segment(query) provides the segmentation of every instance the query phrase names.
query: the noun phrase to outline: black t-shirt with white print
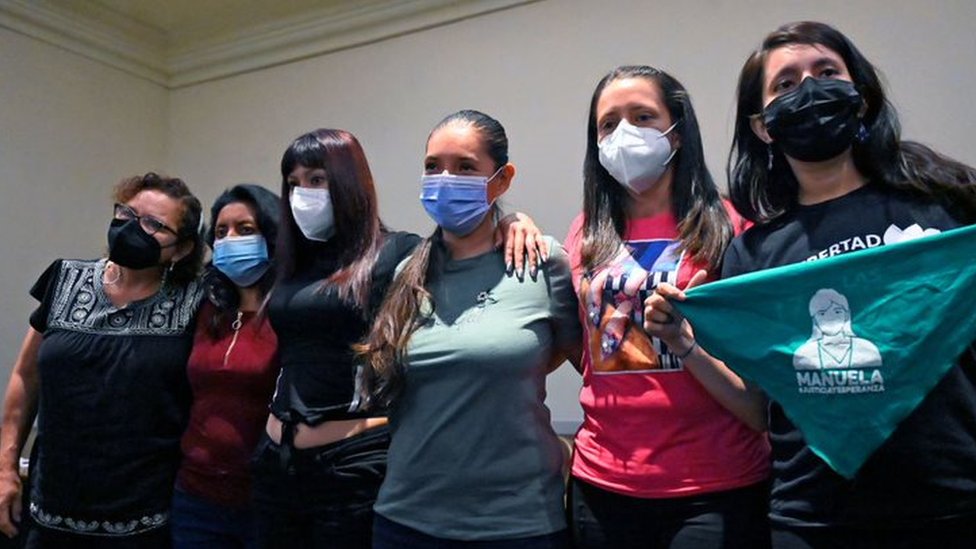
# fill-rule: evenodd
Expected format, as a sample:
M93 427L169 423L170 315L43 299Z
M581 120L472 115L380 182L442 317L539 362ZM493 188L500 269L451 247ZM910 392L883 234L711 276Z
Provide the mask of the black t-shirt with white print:
M853 480L845 480L811 451L794 425L786 418L780 405L774 402L769 407L769 433L772 446L773 478L770 518L775 525L790 527L848 525L858 527L914 525L928 520L976 513L976 362L972 346L934 389L865 464ZM722 278L770 268L852 252L959 227L959 223L940 204L869 185L837 198L810 206L801 206L769 224L755 226L733 241L724 257Z

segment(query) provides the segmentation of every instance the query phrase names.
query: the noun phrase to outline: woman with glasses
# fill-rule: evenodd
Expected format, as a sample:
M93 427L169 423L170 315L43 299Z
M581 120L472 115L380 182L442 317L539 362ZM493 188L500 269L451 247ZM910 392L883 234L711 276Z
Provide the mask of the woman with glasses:
M767 35L740 70L734 136L728 163L731 197L738 210L756 225L732 241L724 256L721 277L726 278L859 250L838 244L860 239L888 246L917 234L947 231L976 222L976 171L919 143L901 139L899 119L876 69L846 35L824 23L807 21L785 24ZM772 464L769 512L773 549L858 549L971 548L976 538L976 348L972 344L850 480L837 473L812 449L779 402L770 401L767 408ZM868 363L880 360L877 349L858 344L845 320L846 298L821 290L810 302L810 316L826 311L828 300L839 308L815 324L813 336L848 331L848 353ZM653 322L660 323L676 312L665 298L684 299L676 288L659 288L660 297L652 305ZM794 366L821 368L821 360L834 361L826 349L811 361L800 357ZM863 395L835 395L828 405L840 407ZM875 418L861 415L850 420L876 429ZM935 366L922 361L910 367L920 372ZM817 340L798 348L798 355Z
M191 347L193 320L203 292L196 280L203 252L200 234L201 205L181 180L150 173L123 180L115 189L116 206L108 231L108 257L97 260L56 260L31 288L31 295L41 303L34 312L7 388L0 438L0 528L7 536L16 536L24 511L20 504L22 488L18 470L19 456L36 415L37 433L30 487L30 514L34 525L27 534L26 547L38 548L57 547L153 548L169 547L168 513L175 475L180 462L179 440L186 423L191 395L185 370Z
M976 170L916 142L901 139L899 118L875 67L845 34L824 23L806 21L786 24L768 34L740 69L734 137L728 165L731 198L740 212L757 225L732 242L725 255L722 278L821 258L851 238L875 238L886 245L897 241L902 229L913 227L936 233L976 222ZM803 435L776 401L768 407L773 479L770 503L773 547L777 549L971 547L976 536L976 354L971 347L850 481L837 474L806 445ZM921 363L911 367L924 369L932 365Z

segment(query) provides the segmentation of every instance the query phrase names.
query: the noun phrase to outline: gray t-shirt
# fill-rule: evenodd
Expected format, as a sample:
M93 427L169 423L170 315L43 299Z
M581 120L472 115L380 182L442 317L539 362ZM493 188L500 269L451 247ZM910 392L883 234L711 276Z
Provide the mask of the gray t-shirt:
M566 528L563 506L562 448L550 424L550 413L544 403L547 366L554 352L582 340L576 301L567 256L560 244L547 236L551 258L540 269L536 280L506 274L502 253L494 251L470 259L448 261L435 281L427 285L435 304L433 317L412 336L407 348L405 389L391 413L392 436L387 474L374 509L385 518L436 537L461 540L507 539L549 534Z

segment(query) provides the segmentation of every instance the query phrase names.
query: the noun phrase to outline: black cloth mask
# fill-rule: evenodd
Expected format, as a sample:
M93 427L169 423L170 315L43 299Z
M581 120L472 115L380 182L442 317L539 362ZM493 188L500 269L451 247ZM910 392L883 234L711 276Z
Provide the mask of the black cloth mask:
M801 161L817 162L834 158L849 148L858 132L860 124L859 113L864 103L853 83L843 80L806 77L799 86L775 99L763 111L763 121L769 135L784 154Z
M141 227L138 219L125 220L121 219L113 219L108 230L109 260L121 266L133 269L143 269L159 265L162 248L155 236L147 234Z

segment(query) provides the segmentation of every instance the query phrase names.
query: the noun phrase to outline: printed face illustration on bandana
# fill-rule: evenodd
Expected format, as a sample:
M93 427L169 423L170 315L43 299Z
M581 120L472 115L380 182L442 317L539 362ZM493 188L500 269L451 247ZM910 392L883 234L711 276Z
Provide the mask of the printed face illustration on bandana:
M813 317L816 327L826 335L834 336L839 334L843 328L845 323L848 319L846 309L836 304L833 304L825 309L817 311L816 316Z
M606 373L626 371L642 372L680 369L680 362L658 339L648 337L641 328L643 324L643 302L660 282L677 284L679 271L682 265L682 255L677 252L679 243L669 240L627 241L607 267L582 276L580 287L580 299L586 311L586 326L588 354L594 373Z
M793 357L793 365L796 370L870 369L881 366L882 360L877 347L870 341L855 335L851 322L851 313L847 298L833 289L820 289L812 297L809 304L809 310L813 326L811 338L795 351ZM873 380L870 387L864 389L876 392L884 391L883 378L880 373L865 371L865 379ZM810 376L799 376L800 392L818 392L808 387L804 387L811 378Z

